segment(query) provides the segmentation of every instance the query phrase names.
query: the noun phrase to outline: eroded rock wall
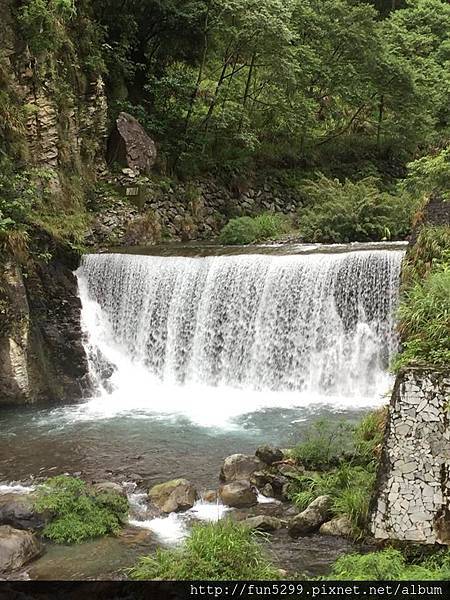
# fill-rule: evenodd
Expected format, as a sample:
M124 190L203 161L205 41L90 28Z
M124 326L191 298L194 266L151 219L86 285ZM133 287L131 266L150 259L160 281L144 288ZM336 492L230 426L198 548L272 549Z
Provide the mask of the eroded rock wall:
M411 369L398 375L391 402L382 459L378 477L376 497L372 519L372 532L377 539L389 539L430 544L450 544L450 374L431 370Z
M54 403L80 399L87 384L88 365L82 342L80 319L81 304L78 296L76 279L71 270L56 258L47 264L42 262L29 262L25 266L9 258L0 266L0 304L1 316L0 343L0 405L29 404L37 402Z

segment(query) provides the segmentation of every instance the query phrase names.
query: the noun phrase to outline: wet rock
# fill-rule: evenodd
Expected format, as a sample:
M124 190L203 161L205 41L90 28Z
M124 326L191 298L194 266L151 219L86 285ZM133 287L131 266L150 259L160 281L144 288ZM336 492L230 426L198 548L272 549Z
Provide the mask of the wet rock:
M282 528L284 525L283 521L275 517L268 515L260 515L248 518L241 523L252 530L257 530L267 532L271 532Z
M30 529L35 530L42 529L48 521L48 515L37 512L33 505L33 500L29 495L23 496L15 494L0 495L0 525L7 525L19 529Z
M192 483L185 479L175 479L155 486L150 489L149 494L150 500L164 512L167 513L183 511L192 508L197 498L197 492Z
M240 454L235 454L229 456L225 459L221 470L220 477L221 481L228 482L239 480L249 480L254 473L263 469L264 465L257 457Z
M345 516L340 517L336 517L322 524L319 530L320 533L324 535L338 536L347 537L351 535L353 529L351 521Z
M220 497L223 503L229 506L239 508L254 506L257 502L257 494L254 487L250 483L249 481L243 480L236 480L238 481L233 481L222 486L219 491Z
M268 445L263 445L258 448L255 453L256 457L266 464L271 465L276 462L283 460L283 454L281 450L272 446Z
M212 503L216 502L218 498L218 494L216 490L207 490L202 493L202 498L205 502L209 502Z
M289 483L289 480L285 477L281 475L267 471L256 471L251 475L250 480L257 488L262 490L266 485L270 485L273 491L273 496L281 497L283 492L283 487Z
M304 511L303 511L291 519L288 524L289 533L292 537L296 537L316 531L324 522L328 520L332 503L332 498L327 495L317 497Z
M42 550L42 546L35 536L30 532L16 529L8 525L0 526L0 572L9 572L19 569L24 565L41 554Z
M100 482L93 485L93 489L101 493L109 493L116 494L121 496L126 497L126 491L120 484L113 482L107 481L103 481L105 482Z
M116 121L116 126L110 137L108 145L108 162L121 164L127 169L145 174L149 173L152 167L155 162L157 153L155 144L138 121L131 115L121 111Z
M280 474L286 477L290 478L294 478L303 475L305 470L303 466L299 465L289 462L284 462L281 464L277 465L277 469Z
M262 495L266 496L264 497L273 498L274 496L274 490L271 484L269 483L268 483L260 490Z

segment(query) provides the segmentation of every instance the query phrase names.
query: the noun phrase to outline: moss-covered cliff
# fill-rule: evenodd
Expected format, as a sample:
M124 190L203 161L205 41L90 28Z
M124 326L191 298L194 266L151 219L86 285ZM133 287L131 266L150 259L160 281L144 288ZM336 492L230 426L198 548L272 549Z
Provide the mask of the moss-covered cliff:
M84 195L95 179L97 170L103 168L106 136L106 102L102 78L103 64L100 57L98 31L89 16L89 3L79 1L75 12L72 2L59 0L24 2L12 0L0 0L0 317L0 404L29 403L39 400L60 401L79 397L87 374L87 364L81 340L80 309L76 281L72 271L77 265L76 247L83 239L88 218Z

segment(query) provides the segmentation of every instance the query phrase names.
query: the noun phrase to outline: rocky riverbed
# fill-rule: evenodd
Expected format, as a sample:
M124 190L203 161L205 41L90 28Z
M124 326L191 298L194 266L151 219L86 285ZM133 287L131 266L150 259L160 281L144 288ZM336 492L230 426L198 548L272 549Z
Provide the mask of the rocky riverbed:
M51 515L39 513L34 507L35 485L4 485L0 487L0 565L1 577L10 579L114 579L126 577L124 569L132 565L140 555L152 553L157 547L168 547L182 543L193 523L201 521L216 521L222 518L232 518L252 529L267 533L267 550L271 558L288 578L296 575L315 576L326 574L331 564L341 555L357 548L349 537L348 523L331 519L329 509L330 498L321 496L302 513L288 500L289 484L304 471L278 449L270 446L258 447L255 455L233 454L224 459L217 483L209 489L198 489L189 480L182 477L145 488L141 482L92 482L98 489L128 496L130 509L127 523L118 536L100 538L75 545L53 544L41 537L42 529Z

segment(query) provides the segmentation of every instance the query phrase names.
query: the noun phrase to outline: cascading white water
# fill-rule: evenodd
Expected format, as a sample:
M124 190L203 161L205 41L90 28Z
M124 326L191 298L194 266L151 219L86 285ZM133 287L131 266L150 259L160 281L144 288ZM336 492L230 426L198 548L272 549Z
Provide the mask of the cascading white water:
M374 404L389 386L388 362L397 345L394 324L402 251L376 250L343 253L278 256L260 254L198 258L140 256L120 254L86 255L77 273L83 307L83 319L93 377L104 395L109 395L124 408L131 402L155 411L193 413L192 398L186 398L186 390L191 390L203 415L213 399L218 418L251 411L260 406L293 406L319 402L353 405Z

